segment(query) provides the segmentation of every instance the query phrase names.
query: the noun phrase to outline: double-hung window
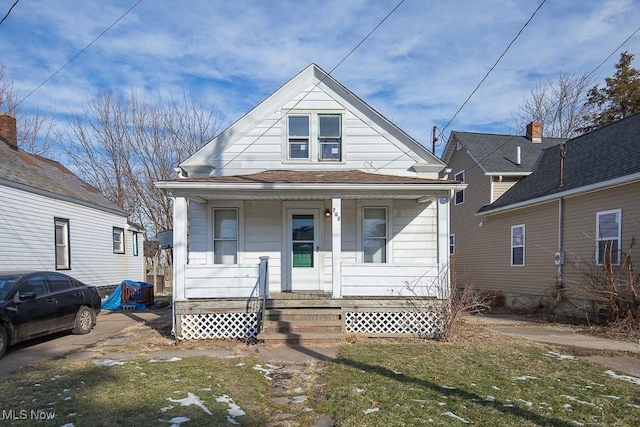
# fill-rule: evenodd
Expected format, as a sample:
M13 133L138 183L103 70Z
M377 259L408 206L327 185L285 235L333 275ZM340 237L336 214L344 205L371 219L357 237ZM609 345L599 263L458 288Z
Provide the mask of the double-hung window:
M213 238L214 264L237 264L238 248L238 209L219 209L215 208L213 212L214 234Z
M460 190L455 193L455 205L461 204L464 203L465 197L465 190ZM462 183L465 183L465 171L461 171L461 172L456 173L454 179Z
M132 232L133 255L135 256L139 256L139 233L137 232Z
M525 266L525 225L517 225L511 227L511 266Z
M291 115L287 117L288 139L288 159L310 159L310 152L309 148L310 136L309 115Z
M70 246L69 223L69 219L55 218L54 221L55 249L55 262L56 270L66 270L70 269Z
M455 255L455 250L456 238L455 234L450 234L449 237L449 254L451 255Z
M113 253L120 254L125 254L124 230L123 228L113 227Z
M364 207L362 220L363 238L363 259L365 263L387 263L387 242L388 238L387 213L387 208L383 207Z
M620 265L621 229L621 209L598 212L596 214L596 261L597 265L603 265L607 264L614 265Z
M319 160L342 161L342 144L341 115L333 114L318 114L318 134Z

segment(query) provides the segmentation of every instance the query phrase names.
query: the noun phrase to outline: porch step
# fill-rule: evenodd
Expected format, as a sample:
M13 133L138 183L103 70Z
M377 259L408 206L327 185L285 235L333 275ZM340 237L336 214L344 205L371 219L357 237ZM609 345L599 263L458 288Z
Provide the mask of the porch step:
M266 344L286 344L290 345L305 344L329 344L338 342L345 336L341 333L313 332L305 332L295 333L291 332L287 333L267 332L263 332L258 335L258 340L262 341Z
M300 307L296 308L266 308L263 329L258 335L257 339L267 344L273 344L282 343L291 345L296 344L331 343L336 343L342 339L343 320L341 310L334 308L313 308Z

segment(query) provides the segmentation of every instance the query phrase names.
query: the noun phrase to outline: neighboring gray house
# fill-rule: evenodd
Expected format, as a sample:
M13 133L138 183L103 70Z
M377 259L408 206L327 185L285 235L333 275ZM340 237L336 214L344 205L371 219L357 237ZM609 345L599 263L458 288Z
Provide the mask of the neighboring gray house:
M575 300L587 300L583 286L587 279L579 270L599 269L607 258L614 267L624 265L626 254L632 253L631 261L638 267L635 252L629 250L640 234L640 113L559 144L553 140L540 153L530 173L484 206L471 197L475 181L468 179L466 200L475 200L464 222L455 223L457 205L452 206L452 230L464 230L456 244L457 271L463 279L481 289L503 295L508 305L523 307L547 307L559 304L563 312L576 307ZM563 305L568 298L572 303Z
M15 117L0 113L0 244L2 248L0 258L0 271L31 270L57 270L70 275L88 284L99 286L115 285L126 279L144 281L145 258L143 254L143 230L127 221L127 213L110 201L95 188L83 181L59 163L25 151L18 147Z

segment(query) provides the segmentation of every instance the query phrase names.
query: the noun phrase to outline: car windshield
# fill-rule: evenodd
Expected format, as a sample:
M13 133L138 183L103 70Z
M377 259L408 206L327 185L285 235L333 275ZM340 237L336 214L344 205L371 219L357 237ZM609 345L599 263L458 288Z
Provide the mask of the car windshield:
M0 276L0 300L4 300L11 288L15 282L20 276L14 275L9 275L5 276Z

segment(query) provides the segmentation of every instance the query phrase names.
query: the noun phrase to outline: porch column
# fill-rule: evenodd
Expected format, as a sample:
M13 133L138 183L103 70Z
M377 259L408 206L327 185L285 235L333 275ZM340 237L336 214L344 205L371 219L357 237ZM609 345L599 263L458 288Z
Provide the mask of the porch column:
M451 271L449 245L450 227L450 198L446 196L437 196L437 242L439 289L438 298L448 298L450 293L450 285Z
M187 247L186 243L187 239L187 199L183 196L174 196L173 215L174 220L173 229L173 300L185 300L185 268L187 261Z
M332 203L331 215L332 237L332 298L342 298L341 279L341 215L341 196L332 196Z

